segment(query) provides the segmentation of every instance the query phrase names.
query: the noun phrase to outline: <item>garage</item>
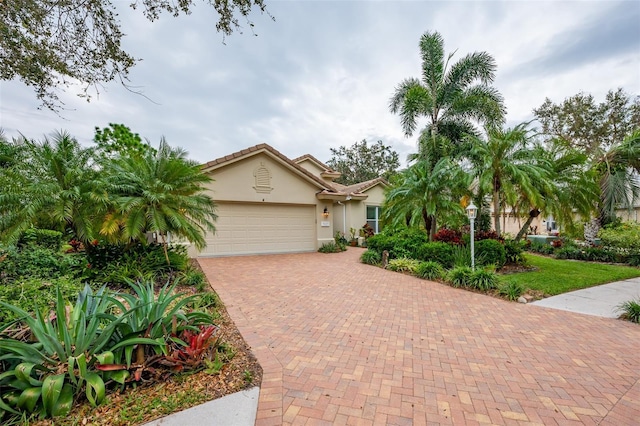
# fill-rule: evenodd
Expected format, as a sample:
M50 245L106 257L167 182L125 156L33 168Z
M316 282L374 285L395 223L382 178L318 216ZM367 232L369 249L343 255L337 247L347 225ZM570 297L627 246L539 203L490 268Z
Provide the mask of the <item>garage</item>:
M207 246L199 256L221 256L299 252L312 251L316 249L316 238L315 206L311 205L242 203L232 203L218 202L218 219L216 223L216 234L208 234L206 238Z

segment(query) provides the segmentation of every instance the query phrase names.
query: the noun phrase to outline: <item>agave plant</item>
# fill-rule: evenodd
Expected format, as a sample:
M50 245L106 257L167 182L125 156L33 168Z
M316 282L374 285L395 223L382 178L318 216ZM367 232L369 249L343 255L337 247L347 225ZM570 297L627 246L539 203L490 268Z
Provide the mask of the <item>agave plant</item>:
M117 317L110 313L115 305L103 287L95 293L87 284L79 295L74 306L67 306L58 288L57 293L57 303L55 312L47 317L37 308L34 316L19 308L0 301L0 305L13 312L28 326L34 341L25 341L3 337L0 352L0 361L9 366L0 377L0 385L11 389L0 397L0 409L15 412L15 408L50 416L66 415L70 411L74 396L84 390L87 398L95 407L105 399L105 380L113 380L123 384L129 373L125 371L102 373L94 371L95 364L113 362L113 354L109 349L114 346L123 347L149 343L148 339L129 339L116 343L114 338L118 327L127 317L129 312Z

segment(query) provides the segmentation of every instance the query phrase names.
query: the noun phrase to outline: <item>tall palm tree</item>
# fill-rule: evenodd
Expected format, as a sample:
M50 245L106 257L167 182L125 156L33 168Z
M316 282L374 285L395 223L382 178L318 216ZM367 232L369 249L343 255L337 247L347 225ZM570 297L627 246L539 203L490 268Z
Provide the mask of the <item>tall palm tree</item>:
M465 175L456 163L452 162L448 157L440 158L433 166L424 160L416 162L398 176L398 183L387 192L382 210L383 220L393 225L399 225L418 226L423 223L431 241L436 230L436 218L444 212L451 214L456 212L463 213L462 208L458 202L460 195L466 187Z
M187 159L185 150L171 148L163 138L157 151L149 150L142 155L120 157L106 163L104 186L110 198L110 207L99 233L109 238L124 241L142 240L147 232L157 232L165 243L168 232L179 238L184 238L200 249L206 246L204 236L205 230L215 231L214 223L217 217L213 200L206 194L204 185L212 181L210 177L202 173L199 165Z
M550 166L544 158L537 157L529 145L529 131L527 127L529 123L522 123L516 127L504 130L493 127L487 129L487 141L469 134L466 139L472 144L472 148L468 155L470 160L473 165L479 186L492 194L492 200L494 216L494 226L496 233L501 234L500 219L503 207L507 205L515 205L519 197L525 196L533 205L540 204L543 198L541 190L542 186L547 184L550 177Z
M601 225L611 220L615 215L615 208L632 208L635 201L640 198L640 129L636 129L623 140L613 146L596 160L594 167L598 174L600 189L599 213Z
M496 89L490 86L495 77L496 62L487 52L476 52L466 55L454 64L448 65L455 52L451 53L445 58L443 37L437 32L422 34L419 45L422 62L422 79L410 78L404 80L396 87L395 92L390 101L390 111L400 115L403 129L406 136L411 136L417 128L419 118L424 117L428 119L427 129L433 137L439 133L454 142L459 141L465 133L477 133L473 122L497 125L503 123L505 110L502 97Z
M47 136L43 142L25 140L15 141L22 155L3 171L3 184L0 190L0 239L10 243L15 242L23 231L33 226L43 226L71 232L75 237L85 241L91 238L94 217L90 200L97 173L93 166L92 150L81 147L77 140L65 132L55 132L50 140Z

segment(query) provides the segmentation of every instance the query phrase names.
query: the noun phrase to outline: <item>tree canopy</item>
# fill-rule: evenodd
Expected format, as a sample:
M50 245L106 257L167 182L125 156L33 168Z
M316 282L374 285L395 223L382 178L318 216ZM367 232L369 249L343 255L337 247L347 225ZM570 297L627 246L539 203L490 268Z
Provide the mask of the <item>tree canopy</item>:
M379 177L383 177L388 180L397 170L400 166L398 154L389 146L384 145L381 139L374 144L368 145L366 138L350 147L341 146L337 149L331 148L332 157L326 164L342 174L335 182L345 185L350 185L369 180Z
M88 100L101 84L116 80L126 84L129 72L138 60L122 48L123 34L114 3L110 0L88 0L80 2L72 0L13 0L0 2L0 80L18 79L34 90L37 98L45 108L58 111L62 104L58 96L58 91L73 84L80 84L83 89L80 95ZM245 19L248 26L254 27L248 17L252 9L256 8L267 13L264 0L203 0L217 11L218 19L215 28L226 36L241 29L240 19ZM162 13L166 12L175 17L181 14L190 14L195 5L195 0L131 0L130 7L138 9L151 21L159 19Z
M474 123L489 124L501 124L504 119L505 110L501 94L490 85L495 77L496 64L494 58L486 52L476 52L466 55L453 64L449 64L455 53L445 55L443 37L437 32L426 32L420 39L419 46L422 62L422 78L407 78L398 85L390 101L390 109L392 113L400 115L402 126L406 136L411 136L417 128L419 118L424 117L428 119L427 130L434 136L439 133L454 142L459 141L465 133L476 133Z
M614 145L620 142L634 130L640 128L640 96L633 97L626 93L621 87L614 91L610 89L603 102L597 103L592 94L579 93L566 99L557 105L547 98L541 106L533 110L534 114L541 125L541 133L547 138L576 149L593 158L601 155Z

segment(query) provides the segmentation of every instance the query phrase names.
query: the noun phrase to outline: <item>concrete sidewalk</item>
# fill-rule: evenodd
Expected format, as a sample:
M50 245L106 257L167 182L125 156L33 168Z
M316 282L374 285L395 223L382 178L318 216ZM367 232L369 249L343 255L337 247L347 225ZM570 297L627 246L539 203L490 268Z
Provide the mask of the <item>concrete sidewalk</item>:
M545 307L589 315L611 318L618 318L621 314L617 307L622 303L632 300L640 300L640 277L593 287L562 294L536 301L531 303L531 305Z
M142 426L157 426L216 425L253 426L255 423L260 387L256 387L226 396L156 420Z

